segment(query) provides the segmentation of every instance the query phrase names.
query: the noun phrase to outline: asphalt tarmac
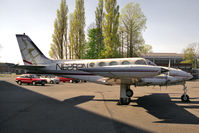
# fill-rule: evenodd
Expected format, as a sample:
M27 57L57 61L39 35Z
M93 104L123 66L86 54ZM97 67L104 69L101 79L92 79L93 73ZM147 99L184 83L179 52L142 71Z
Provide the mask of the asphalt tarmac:
M146 132L169 133L199 133L199 82L195 82L193 81L187 82L188 92L191 102L189 103L182 103L180 98L183 92L180 85L164 87L130 87L135 92L130 105L116 106L119 96L119 86L108 86L89 83L62 83L58 85L51 85L49 84L45 86L17 85L14 78L0 78L0 133L123 133Z

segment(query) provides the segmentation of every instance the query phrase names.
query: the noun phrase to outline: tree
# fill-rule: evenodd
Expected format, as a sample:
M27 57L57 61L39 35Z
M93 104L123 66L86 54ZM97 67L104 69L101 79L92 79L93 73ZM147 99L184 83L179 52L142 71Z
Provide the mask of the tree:
M181 63L192 63L193 68L194 66L197 67L197 64L196 57L199 53L199 43L192 43L191 45L190 43L186 49L184 49L184 53L183 58L186 60Z
M97 6L95 13L96 21L96 28L97 26L96 31L97 29L96 34L96 42L97 48L96 46L97 52L97 58L101 58L102 56L102 52L104 49L104 44L103 39L104 41L102 30L102 25L104 17L103 8L103 4L104 4L103 0L99 0L98 4L98 8Z
M145 26L146 22L146 18L141 10L141 9L138 3L135 4L131 2L132 3L128 3L122 10L120 17L120 27L123 27L123 32L125 32L126 38L125 36L127 51L127 57L131 57L138 56L138 52L135 52L138 50L139 52L139 48L142 48L144 43L144 40L142 36L142 30L143 30L147 27Z
M52 36L53 39L51 45L49 53L50 57L56 59L62 59L67 58L67 27L67 22L68 6L66 4L66 0L61 0L60 9L57 9L57 17L54 22L54 32Z
M98 29L97 28L93 28L89 30L88 33L88 41L86 50L86 54L85 58L90 59L94 59L98 58L98 53L99 55L98 51L97 47L99 47L95 44L97 44L97 37Z
M120 45L119 41L119 37L117 33L119 24L119 6L117 4L116 0L105 0L105 7L106 11L104 15L105 17L102 27L103 31L104 39L104 52L103 54L105 58L119 57L118 49Z
M85 37L84 31L85 25L85 13L84 4L84 0L76 0L76 6L75 10L73 14L72 20L70 25L71 27L70 26L71 30L69 31L73 33L70 33L71 41L73 41L73 43L69 45L73 50L73 54L74 54L73 58L79 59L83 58L84 53Z
M135 54L139 56L144 55L148 53L151 53L152 51L152 46L148 44L142 44L144 45L140 45L137 49L138 49Z
M70 13L69 17L70 15L69 20L70 18L69 22L70 21L69 23L70 25L69 32L69 58L72 59L74 58L75 54L74 55L75 51L74 53L75 45L75 40L74 31L75 29L74 24L73 20L74 22L74 17L73 13Z

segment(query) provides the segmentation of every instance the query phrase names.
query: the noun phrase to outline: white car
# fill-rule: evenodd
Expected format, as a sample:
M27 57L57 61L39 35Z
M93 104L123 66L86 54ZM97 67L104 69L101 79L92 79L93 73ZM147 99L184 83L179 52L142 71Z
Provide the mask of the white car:
M47 83L54 84L59 84L60 80L59 82L59 78L58 80L54 75L43 75L39 77L42 79L48 80L47 81Z

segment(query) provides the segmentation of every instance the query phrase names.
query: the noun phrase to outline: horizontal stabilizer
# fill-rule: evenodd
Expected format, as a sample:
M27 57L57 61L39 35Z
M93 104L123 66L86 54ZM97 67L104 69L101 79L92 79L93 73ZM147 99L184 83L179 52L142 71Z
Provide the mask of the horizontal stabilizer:
M16 65L11 67L18 69L23 69L32 70L44 68L47 66L37 66L23 65Z

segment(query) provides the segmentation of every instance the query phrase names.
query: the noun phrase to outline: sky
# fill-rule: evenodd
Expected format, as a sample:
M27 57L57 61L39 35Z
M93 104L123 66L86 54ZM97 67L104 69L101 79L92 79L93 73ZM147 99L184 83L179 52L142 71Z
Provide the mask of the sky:
M199 0L117 0L117 4L120 6L120 10L125 7L126 4L130 2L139 3L142 10L147 19L146 25L147 27L143 34L144 39L146 44L151 44L153 52L176 53L182 53L184 48L185 48L191 43L195 42L199 42ZM48 53L52 39L54 19L56 18L56 11L59 7L61 0L0 0L0 62L4 62L17 63L22 64L22 60L15 34L21 34L26 33L41 50L47 57L49 57ZM87 31L87 27L91 24L95 22L95 12L98 0L85 0L85 11L86 25L85 32ZM66 0L70 13L74 12L75 6L75 0Z

